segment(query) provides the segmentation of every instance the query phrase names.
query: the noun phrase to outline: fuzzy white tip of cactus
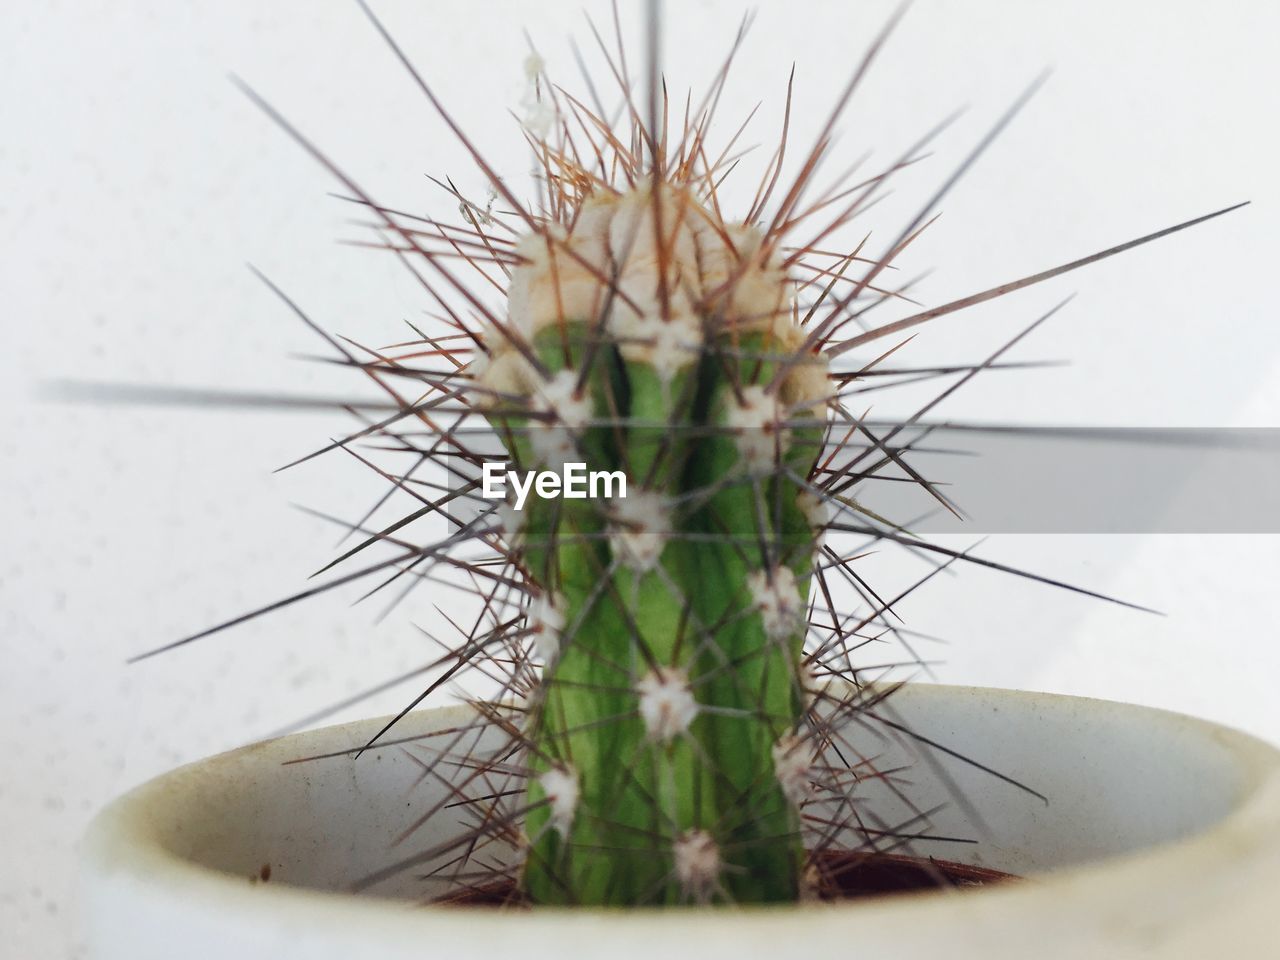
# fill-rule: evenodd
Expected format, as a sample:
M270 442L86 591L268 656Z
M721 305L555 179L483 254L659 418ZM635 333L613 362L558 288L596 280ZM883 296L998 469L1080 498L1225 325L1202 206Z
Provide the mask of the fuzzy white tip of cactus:
M827 359L821 354L810 354L792 366L781 383L779 392L782 403L797 416L822 421L826 419L826 410L835 393L830 377Z
M532 53L524 59L523 68L526 81L525 92L520 102L525 111L521 125L537 140L545 140L557 120L557 113L553 105L539 96L539 79L545 69L545 61L537 53Z
M793 317L791 282L777 256L765 259L760 249L762 234L757 228L721 221L717 213L702 206L687 189L662 185L656 203L651 187L645 185L621 194L601 189L581 199L568 229L553 224L519 240L515 249L523 262L512 271L509 293L509 326L528 341L544 328L568 321L594 321L606 304L611 304L606 329L625 337L625 326L649 314L717 316L740 333L771 330L780 350L794 350L806 339ZM554 105L539 100L536 84L531 80L521 103L526 112L526 127L555 121ZM658 243L654 214L660 206L663 241ZM500 335L490 343L490 349L506 350Z
M539 777L538 782L547 799L550 810L549 826L566 838L569 834L579 801L580 790L577 772L570 765L550 768Z
M559 654L565 621L564 613L565 603L563 596L558 593L543 593L530 609L529 621L537 654L544 663L551 663Z
M756 600L766 634L772 640L782 640L792 636L802 627L805 611L805 602L799 591L795 575L789 567L779 566L771 569L755 571L747 575L747 587Z
M676 374L696 361L700 355L703 338L701 327L697 317L688 312L680 312L665 319L659 314L648 314L641 318L621 318L615 324L618 334L626 340L620 347L621 355L628 361L649 363L655 370L662 382L670 382Z
M775 775L785 795L790 802L798 806L808 799L812 792L813 786L811 778L812 764L812 749L808 742L793 735L784 735L773 745L772 754Z
M732 404L727 412L726 421L733 433L740 457L749 470L759 470L772 466L780 455L786 452L789 442L789 431L782 425L786 418L786 412L776 398L759 385L743 387L741 401Z
M538 461L556 468L577 457L576 439L591 416L591 404L587 396L576 396L578 376L572 371L562 369L537 385L530 406L537 413L550 415L550 419L531 424L530 444Z
M527 109L522 125L535 140L546 140L557 119L555 108L545 101L541 101Z
M542 464L553 470L561 470L566 463L582 459L578 456L574 432L559 426L539 426L535 425L530 436L530 443L536 463Z
M639 710L650 739L665 743L686 732L698 713L698 705L690 688L686 674L681 669L659 667L646 674L635 686L639 697Z
M798 680L801 691L803 703L807 709L811 709L815 704L819 694L823 692L828 685L820 681L816 672L814 662L808 659L803 659L799 667L798 674Z
M531 52L523 62L524 73L527 81L532 83L537 81L538 77L545 71L545 59L535 52Z
M570 370L559 370L537 386L533 400L533 408L540 412L552 414L558 422L573 430L580 430L591 418L591 403L587 397L577 395L578 374Z
M705 904L717 889L722 866L719 848L710 834L702 830L689 830L676 838L672 846L675 874L684 894L696 903Z
M491 355L481 350L477 349L475 354L457 375L469 378L472 382L479 383L483 382L492 362Z
M831 520L831 510L828 502L806 488L797 494L797 504L812 528L816 531L825 530Z
M670 533L669 511L670 507L666 498L653 491L639 490L615 502L608 536L611 548L615 557L628 567L642 573L650 570L656 565Z

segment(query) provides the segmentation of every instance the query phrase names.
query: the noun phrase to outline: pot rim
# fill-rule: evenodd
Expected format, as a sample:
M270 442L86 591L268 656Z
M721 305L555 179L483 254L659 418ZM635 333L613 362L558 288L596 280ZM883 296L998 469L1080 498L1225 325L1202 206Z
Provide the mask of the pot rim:
M976 891L926 890L847 902L741 906L713 909L542 907L532 911L487 909L482 913L485 930L513 945L542 929L556 928L559 935L606 925L610 936L697 936L728 921L751 937L760 934L848 937L848 920L874 913L878 921L923 922L923 911L941 922L950 913L972 922L1009 913L1069 912L1087 889L1090 901L1112 895L1131 900L1136 888L1144 899L1173 908L1204 891L1215 877L1257 882L1280 865L1280 749L1238 730L1173 711L1111 701L1019 690L918 683L909 685L913 696L941 696L1050 701L1155 718L1213 742L1235 759L1246 775L1228 813L1206 829L1182 838ZM390 924L420 938L425 927L464 938L474 934L477 907L419 903L279 884L249 886L242 875L199 865L168 850L160 838L160 817L167 786L232 758L239 759L298 738L365 728L384 721L370 718L255 743L187 764L133 789L105 807L92 821L82 848L85 871L92 878L124 879L150 885L163 884L173 897L194 897L232 915L270 915L273 921L314 917L316 909L342 910L344 929L386 932ZM473 711L464 704L415 712L419 722L465 720ZM1274 901L1263 892L1259 908Z

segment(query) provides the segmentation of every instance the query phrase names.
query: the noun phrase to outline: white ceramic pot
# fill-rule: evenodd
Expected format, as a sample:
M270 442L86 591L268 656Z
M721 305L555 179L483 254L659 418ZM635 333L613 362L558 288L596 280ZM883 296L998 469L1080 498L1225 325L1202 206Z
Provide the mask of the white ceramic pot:
M260 960L301 957L319 960L392 960L591 957L648 960L831 956L860 960L925 958L1280 957L1280 751L1241 733L1182 715L1114 703L1020 692L918 685L903 689L892 700L904 723L1034 787L1051 800L1047 805L995 778L935 753L911 775L921 805L953 796L929 771L949 776L973 806L953 805L936 819L938 830L952 835L987 833L978 845L953 845L940 856L1023 875L1030 879L971 891L943 890L838 904L742 909L501 911L466 907L419 907L405 899L424 895L422 883L406 874L377 888L377 895L348 893L353 883L406 851L391 842L422 806L439 796L404 750L394 745L352 757L285 765L286 761L361 745L383 721L367 721L265 742L187 766L131 792L98 816L86 843L85 887L94 956L103 960ZM411 714L395 731L396 739L446 729L468 717L464 707ZM449 838L459 824L441 814L411 840L423 849Z

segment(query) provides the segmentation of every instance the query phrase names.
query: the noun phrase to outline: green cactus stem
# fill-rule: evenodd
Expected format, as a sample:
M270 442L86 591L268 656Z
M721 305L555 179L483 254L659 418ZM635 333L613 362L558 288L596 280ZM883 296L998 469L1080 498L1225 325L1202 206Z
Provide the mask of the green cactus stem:
M507 442L515 470L580 461L590 470L625 471L628 496L610 501L530 498L519 518L525 572L541 593L530 615L544 666L526 732L529 774L524 889L535 903L611 905L795 901L801 889L803 858L797 806L807 791L811 748L796 737L806 711L802 653L810 570L817 539L804 483L817 454L826 395L825 371L816 355L793 359L800 341L788 280L749 228L719 223L685 191L664 186L655 197L651 189L587 199L571 232L525 239L510 289L510 328L488 334L492 361L476 376L494 398L487 414Z

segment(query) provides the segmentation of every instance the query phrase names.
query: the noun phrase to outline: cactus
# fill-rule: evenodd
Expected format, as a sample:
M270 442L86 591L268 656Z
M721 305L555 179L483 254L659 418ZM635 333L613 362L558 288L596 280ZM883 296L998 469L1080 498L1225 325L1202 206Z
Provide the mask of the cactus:
M484 331L487 360L475 373L490 421L505 440L517 470L581 461L588 469L625 472L627 496L612 500L531 500L519 518L524 568L539 599L533 622L544 665L526 728L530 772L525 891L539 903L611 904L795 900L803 865L797 806L806 789L809 747L797 737L807 707L802 656L807 597L817 538L808 479L824 433L828 387L825 360L804 342L787 273L755 227L723 223L678 176L622 192L592 190L579 199L567 230L529 236L517 245L506 325Z
M373 20L429 101L472 152L491 193L475 204L448 183L464 222L448 223L381 205L251 91L247 91L376 217L379 236L441 310L446 332L379 351L326 341L390 397L388 411L323 450L346 449L415 502L412 512L386 524L348 523L364 537L324 569L384 547L392 554L291 597L151 652L170 649L292 602L365 578L412 585L448 572L480 600L478 614L457 643L403 679L443 670L405 711L452 679L483 677L490 690L473 698L475 721L406 748L449 790L447 800L427 807L404 836L450 807L471 823L458 836L389 865L366 882L417 867L468 890L517 871L524 896L535 903L617 905L777 902L805 897L822 878L824 850L884 853L939 839L892 771L878 770L871 738L915 739L962 761L956 750L920 737L883 709L894 684L874 684L903 663L856 664L855 651L886 636L901 640L909 666L921 662L892 618L894 604L955 560L1032 576L913 536L853 498L888 465L949 506L904 460L903 424L881 433L847 405L847 392L872 375L912 383L921 371L887 369L877 342L1209 219L1224 210L902 318L868 327L868 310L901 301L901 292L876 284L927 223L945 188L874 258L822 250L924 146L851 187L845 177L806 201L840 113L885 35L877 37L792 181L781 181L788 123L750 204L738 219L722 215L718 186L736 165L735 135L717 149L708 140L732 52L699 106L673 127L651 63L648 120L633 101L622 49L609 62L626 107L617 126L549 82L536 55L527 64L525 136L537 159L542 202L526 206L475 149L391 37ZM626 495L526 497L520 506L483 500L481 420L515 473L577 465L626 481ZM868 544L897 544L938 562L924 578L886 600L853 569ZM353 448L368 439L389 456L413 455L412 467L377 466ZM925 377L962 373L959 384L991 366L1008 345L977 365L922 372ZM411 525L427 517L449 523L445 536L421 543ZM450 479L447 489L422 475L430 463ZM475 285L456 272L459 260L485 278ZM854 545L823 542L826 533L864 538ZM809 238L792 238L816 217L821 221ZM865 345L881 355L852 360Z

